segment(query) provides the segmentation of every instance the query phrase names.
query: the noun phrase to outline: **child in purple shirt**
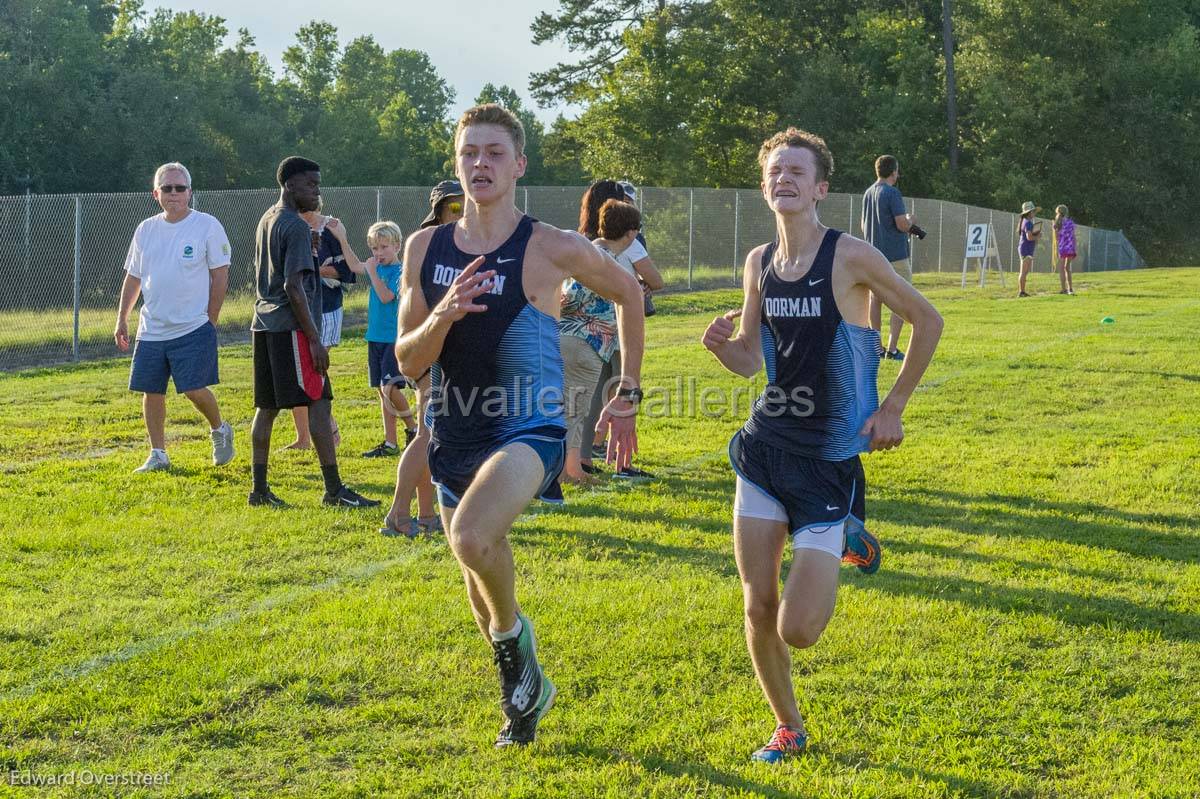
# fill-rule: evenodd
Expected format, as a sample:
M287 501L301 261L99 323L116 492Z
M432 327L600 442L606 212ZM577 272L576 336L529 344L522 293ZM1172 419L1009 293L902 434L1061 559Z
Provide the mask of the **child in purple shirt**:
M1023 204L1018 221L1018 225L1020 268L1018 279L1019 291L1019 297L1027 297L1026 286L1027 277L1033 266L1033 259L1037 241L1041 234L1040 223L1035 223L1035 216L1041 209L1032 202L1028 201Z

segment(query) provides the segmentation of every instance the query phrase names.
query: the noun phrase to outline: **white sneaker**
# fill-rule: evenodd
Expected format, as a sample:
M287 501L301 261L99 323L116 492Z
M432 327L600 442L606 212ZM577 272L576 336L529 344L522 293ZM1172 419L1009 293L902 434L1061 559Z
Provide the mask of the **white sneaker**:
M213 447L212 456L214 465L221 466L231 461L234 457L233 430L226 420L219 428L210 432Z
M170 462L164 451L152 450L150 455L142 466L134 470L134 473L143 473L170 469Z

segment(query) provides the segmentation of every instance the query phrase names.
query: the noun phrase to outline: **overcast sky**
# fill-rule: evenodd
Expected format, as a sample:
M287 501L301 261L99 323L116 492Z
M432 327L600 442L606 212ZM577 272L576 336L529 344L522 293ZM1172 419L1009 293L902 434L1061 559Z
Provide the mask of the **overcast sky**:
M247 28L256 39L257 49L269 59L277 77L281 74L281 52L295 41L296 30L313 19L327 20L338 29L339 42L343 46L357 36L370 34L384 50L404 48L427 52L439 75L456 91L455 114L470 106L484 83L508 84L548 125L560 110L571 116L570 109L537 109L528 91L529 74L573 57L557 41L539 46L531 44L530 24L540 11L555 12L558 0L391 0L324 0L145 0L145 9L191 10L225 18L231 44L238 28Z

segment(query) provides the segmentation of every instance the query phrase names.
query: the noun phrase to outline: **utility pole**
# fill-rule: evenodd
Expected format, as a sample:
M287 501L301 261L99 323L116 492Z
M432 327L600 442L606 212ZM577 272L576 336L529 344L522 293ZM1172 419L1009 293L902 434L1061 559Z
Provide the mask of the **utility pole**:
M952 21L951 0L942 0L943 18L943 43L946 73L947 115L949 142L949 166L952 174L957 173L958 165L957 119L956 96L956 84L954 66L954 47L952 27Z

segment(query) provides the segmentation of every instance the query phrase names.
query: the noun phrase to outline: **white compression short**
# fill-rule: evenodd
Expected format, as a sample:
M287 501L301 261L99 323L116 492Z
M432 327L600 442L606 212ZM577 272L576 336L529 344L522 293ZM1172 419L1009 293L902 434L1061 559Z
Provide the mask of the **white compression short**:
M782 504L758 487L738 476L736 480L734 515L784 523L788 525L788 516ZM791 532L793 549L813 549L829 553L840 560L844 549L845 519L834 522L807 526Z

